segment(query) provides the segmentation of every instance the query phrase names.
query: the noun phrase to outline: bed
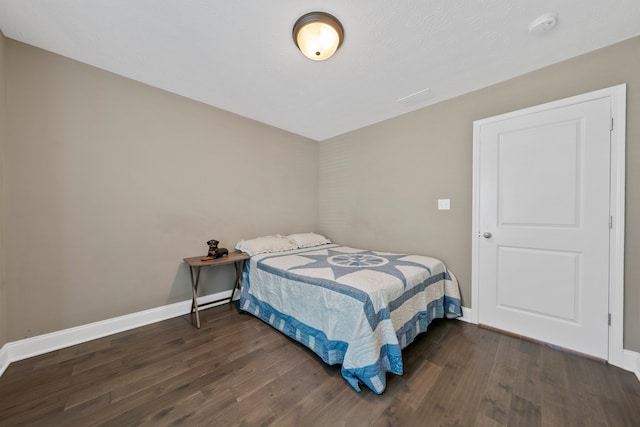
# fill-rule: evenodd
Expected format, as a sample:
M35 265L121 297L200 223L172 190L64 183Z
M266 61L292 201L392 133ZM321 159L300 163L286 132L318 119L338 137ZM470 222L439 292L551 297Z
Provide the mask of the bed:
M252 257L244 265L240 303L241 310L251 313L289 337L305 345L314 352L328 365L341 364L342 377L358 392L362 383L378 394L386 390L386 372L403 375L402 350L420 334L426 331L433 319L445 317L455 318L461 316L460 295L456 278L441 261L431 257L371 251L333 244L322 236L322 243L315 245L295 243L282 250L259 253L245 250ZM242 250L242 241L236 247Z

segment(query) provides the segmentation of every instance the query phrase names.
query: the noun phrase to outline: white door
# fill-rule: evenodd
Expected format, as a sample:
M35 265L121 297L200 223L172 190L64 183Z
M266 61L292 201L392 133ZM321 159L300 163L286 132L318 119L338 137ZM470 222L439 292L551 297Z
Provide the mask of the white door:
M478 181L477 266L479 323L604 359L608 359L608 328L610 197L610 149L611 99L606 97L527 113L515 113L497 120L484 120L476 126L479 162Z

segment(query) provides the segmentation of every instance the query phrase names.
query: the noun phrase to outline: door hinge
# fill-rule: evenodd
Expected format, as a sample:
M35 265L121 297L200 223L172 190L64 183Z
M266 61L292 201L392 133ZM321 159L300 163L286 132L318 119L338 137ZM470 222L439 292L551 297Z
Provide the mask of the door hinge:
M608 313L608 325L611 326L611 313Z
M615 118L611 117L610 122L610 131L613 131L614 129L614 119Z
M613 218L614 217L610 216L609 227L611 230L613 227Z

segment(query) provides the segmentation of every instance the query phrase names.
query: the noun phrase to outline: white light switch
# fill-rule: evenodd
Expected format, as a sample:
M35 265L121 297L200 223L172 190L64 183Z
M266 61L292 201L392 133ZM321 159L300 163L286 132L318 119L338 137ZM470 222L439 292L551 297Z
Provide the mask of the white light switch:
M450 210L450 199L438 199L438 210Z

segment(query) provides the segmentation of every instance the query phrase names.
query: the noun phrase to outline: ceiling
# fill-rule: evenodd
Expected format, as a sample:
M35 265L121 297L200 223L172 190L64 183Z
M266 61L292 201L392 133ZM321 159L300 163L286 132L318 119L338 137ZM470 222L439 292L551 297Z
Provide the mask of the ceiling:
M640 34L640 0L342 0L316 1L282 0L277 2L260 0L227 1L201 0L0 0L0 29L8 37L210 105L320 141L469 92ZM297 49L290 34L297 18L314 9L334 14L344 25L345 41L333 58L320 62L308 60ZM527 30L532 20L548 12L557 13L557 25L550 33L532 34ZM420 95L401 102L397 101L421 91Z

